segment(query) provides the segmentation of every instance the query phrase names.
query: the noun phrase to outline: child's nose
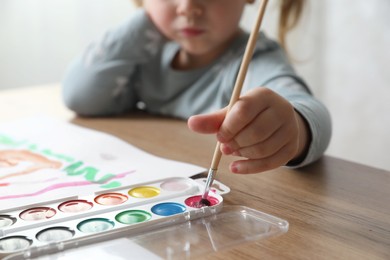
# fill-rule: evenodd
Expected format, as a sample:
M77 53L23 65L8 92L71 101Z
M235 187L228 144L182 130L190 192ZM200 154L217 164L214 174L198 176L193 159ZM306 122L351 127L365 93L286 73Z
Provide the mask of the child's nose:
M177 8L177 12L179 15L190 16L198 16L202 14L203 13L202 8L199 3L195 3L198 1L196 0L180 0L178 5Z

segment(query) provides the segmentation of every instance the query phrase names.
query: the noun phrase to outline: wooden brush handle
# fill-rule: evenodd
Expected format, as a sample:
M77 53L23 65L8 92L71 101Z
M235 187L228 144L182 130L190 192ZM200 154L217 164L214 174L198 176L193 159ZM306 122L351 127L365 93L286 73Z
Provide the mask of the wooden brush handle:
M241 91L250 62L251 61L255 46L256 46L256 42L261 25L264 15L268 0L263 0L260 5L259 11L254 25L250 34L243 58L237 78L235 84L229 104L227 114L238 99L239 99ZM217 142L212 161L210 169L217 170L222 154L220 150L220 142Z

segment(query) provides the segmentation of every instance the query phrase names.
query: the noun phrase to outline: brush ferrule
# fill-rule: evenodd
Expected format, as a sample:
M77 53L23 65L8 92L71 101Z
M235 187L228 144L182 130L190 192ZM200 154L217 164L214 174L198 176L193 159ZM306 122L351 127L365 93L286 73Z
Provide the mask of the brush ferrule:
M203 194L202 199L207 199L209 191L210 191L210 188L213 182L215 175L217 171L216 169L209 169L208 175L205 186L205 189Z

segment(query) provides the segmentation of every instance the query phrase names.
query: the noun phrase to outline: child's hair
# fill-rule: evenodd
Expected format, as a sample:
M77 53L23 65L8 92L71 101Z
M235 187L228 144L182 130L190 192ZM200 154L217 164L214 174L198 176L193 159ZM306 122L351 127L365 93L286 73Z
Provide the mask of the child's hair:
M283 48L286 50L287 46L286 45L286 36L288 32L296 26L302 13L305 1L306 0L281 0L280 11L278 30L278 35L279 41Z
M139 7L142 6L142 0L132 0L135 5L135 6Z
M302 13L305 1L306 0L281 0L280 7L280 11L278 31L278 35L279 41L283 48L286 49L286 36L288 32L296 26ZM137 7L142 6L142 0L132 0Z

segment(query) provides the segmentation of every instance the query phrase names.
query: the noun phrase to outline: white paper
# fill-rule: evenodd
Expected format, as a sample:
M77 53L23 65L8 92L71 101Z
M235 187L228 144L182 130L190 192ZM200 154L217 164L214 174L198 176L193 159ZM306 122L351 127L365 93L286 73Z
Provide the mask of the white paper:
M19 120L0 125L0 212L6 212L7 209L75 196L91 195L96 192L175 176L188 177L203 172L205 169L198 166L176 161L169 160L154 156L139 149L126 142L108 134L85 128L55 119L44 117L36 117Z

